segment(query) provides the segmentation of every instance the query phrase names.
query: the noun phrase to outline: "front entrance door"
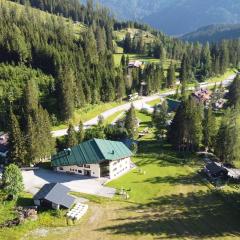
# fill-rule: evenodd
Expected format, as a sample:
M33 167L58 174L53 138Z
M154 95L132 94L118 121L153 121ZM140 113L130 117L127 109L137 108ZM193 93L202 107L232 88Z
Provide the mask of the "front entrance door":
M91 170L84 170L84 175L87 176L91 176Z

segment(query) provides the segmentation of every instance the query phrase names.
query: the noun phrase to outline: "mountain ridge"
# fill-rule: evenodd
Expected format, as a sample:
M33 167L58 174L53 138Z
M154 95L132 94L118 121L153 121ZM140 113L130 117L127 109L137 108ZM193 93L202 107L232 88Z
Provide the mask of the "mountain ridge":
M149 24L153 27L171 35L182 35L194 31L200 27L212 24L231 24L240 23L240 2L236 0L221 0L217 1L211 0L203 0L199 1L193 0L152 0L150 3L142 0L122 0L121 2L114 0L95 0L105 6L110 8L117 16L123 19L136 20Z
M235 39L240 38L240 24L218 24L214 25L210 25L203 27L200 28L193 32L184 35L180 38L183 40L191 42L195 42L197 41L202 43L211 42L218 42L224 39Z

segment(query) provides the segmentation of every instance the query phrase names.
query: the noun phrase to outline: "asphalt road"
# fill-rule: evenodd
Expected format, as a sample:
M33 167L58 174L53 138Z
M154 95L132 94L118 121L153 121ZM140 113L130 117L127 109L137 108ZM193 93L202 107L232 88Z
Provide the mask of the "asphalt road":
M131 102L115 107L106 111L100 114L106 119L115 113L121 111L125 111L129 109L131 105L132 104L133 104L135 108L139 110L148 102L150 102L159 98L164 98L170 95L172 95L177 91L175 90L171 90L164 93L152 95L151 96L143 97L141 99ZM236 75L235 73L223 81L222 82L212 83L204 83L200 84L200 88L205 88L210 87L216 85L214 84L219 85L221 84L226 87L227 86L232 82ZM59 137L63 136L67 134L67 129L64 129L60 130L52 131L53 136L55 137ZM96 117L84 123L85 128L95 125L98 123L98 116L96 116ZM195 88L190 86L189 90L193 90ZM77 126L76 125L76 130L78 130Z

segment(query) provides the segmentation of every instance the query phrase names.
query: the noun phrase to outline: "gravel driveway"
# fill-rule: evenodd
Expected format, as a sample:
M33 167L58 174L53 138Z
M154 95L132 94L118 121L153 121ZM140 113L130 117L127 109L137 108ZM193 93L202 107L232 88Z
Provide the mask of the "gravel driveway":
M23 178L24 180L25 190L30 193L35 194L43 185L47 183L56 182L61 183L71 189L71 191L79 192L112 198L115 193L115 188L106 187L101 184L102 180L93 178L89 178L84 176L65 174L67 173L60 173L49 170L43 169L37 169L39 170L22 171Z

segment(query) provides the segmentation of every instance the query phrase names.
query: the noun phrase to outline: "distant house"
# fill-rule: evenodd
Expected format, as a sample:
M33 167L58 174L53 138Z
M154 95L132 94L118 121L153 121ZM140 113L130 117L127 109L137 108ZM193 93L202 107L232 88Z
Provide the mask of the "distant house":
M136 60L137 61L130 61L128 65L128 68L139 68L144 64L140 61Z
M33 198L35 206L49 207L54 209L67 208L67 209L71 208L75 201L75 198L69 195L68 194L70 190L69 188L59 183L48 183L50 184L45 184L36 194Z
M0 135L0 157L4 157L4 159L7 155L9 149L8 146L8 139L9 137L7 133L5 133L1 132Z
M207 164L204 169L206 174L210 177L216 178L221 177L226 177L228 176L228 172L226 168L222 167L221 165L214 162L210 162L212 163Z
M211 98L212 92L207 89L200 89L198 90L193 93L192 94L193 99L195 99L199 104L200 102L206 105L207 104L208 104Z
M56 155L52 156L51 163L55 170L59 172L63 172L88 176L99 178L102 177L107 177L111 179L114 179L127 172L131 169L131 159L132 153L122 142L105 140L101 139L92 139L58 153Z

